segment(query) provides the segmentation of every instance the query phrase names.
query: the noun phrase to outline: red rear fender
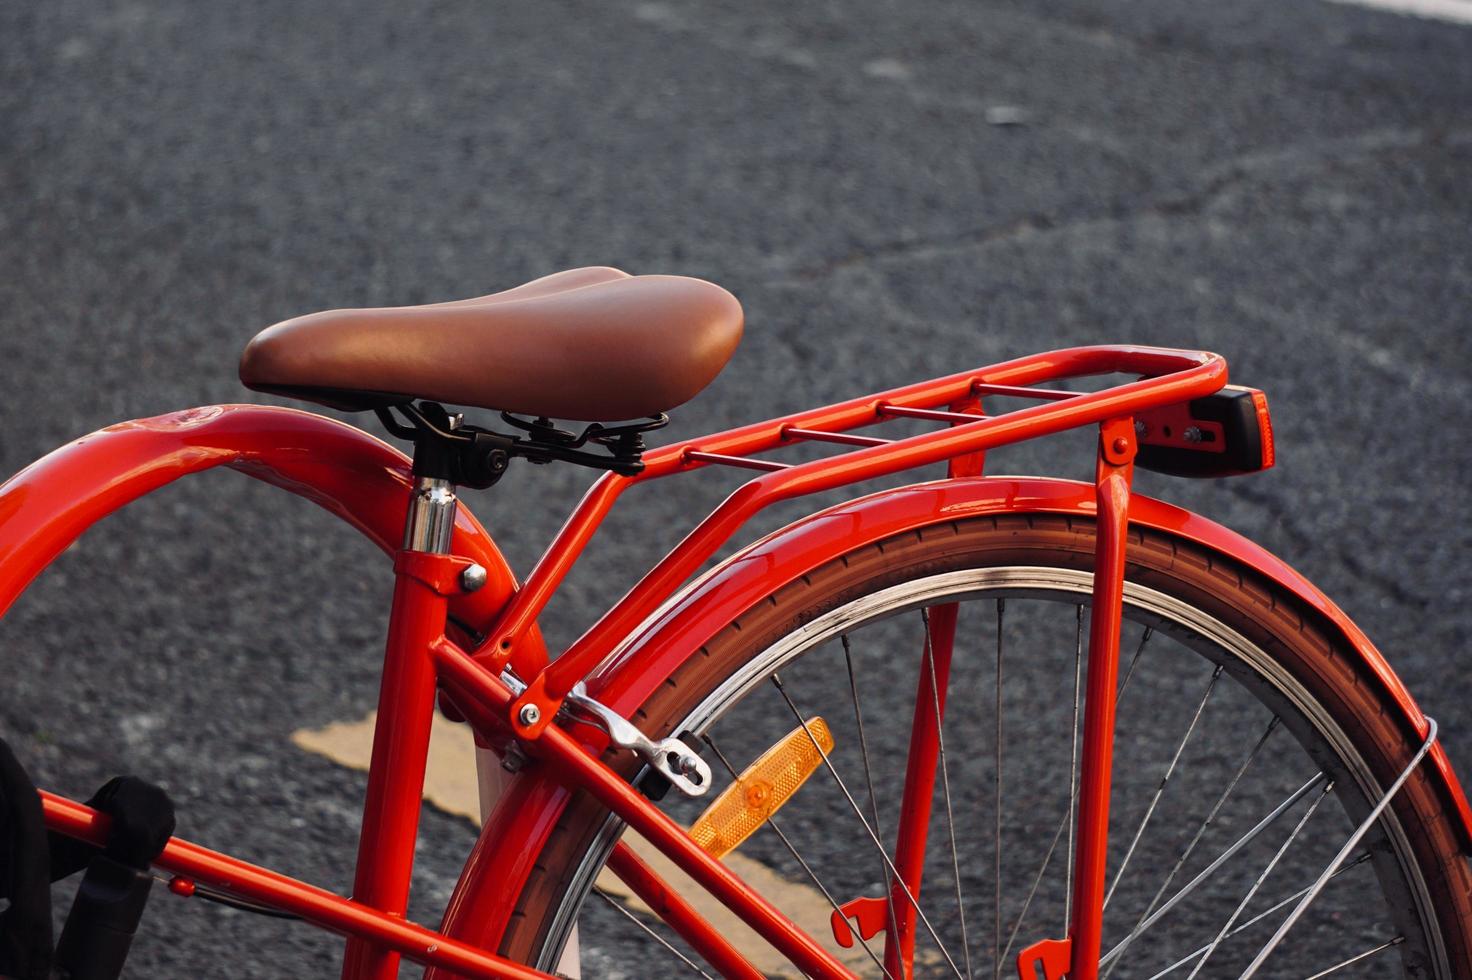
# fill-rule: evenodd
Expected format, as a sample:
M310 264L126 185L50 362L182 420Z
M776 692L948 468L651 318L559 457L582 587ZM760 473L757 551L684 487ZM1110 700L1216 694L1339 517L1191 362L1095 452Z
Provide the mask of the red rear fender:
M824 510L763 538L705 574L652 617L590 676L588 686L603 702L626 714L640 706L652 690L719 630L767 594L858 546L928 525L997 513L1051 513L1094 517L1094 487L1089 484L1041 478L974 478L940 481L881 492ZM1134 495L1130 507L1130 522L1179 536L1259 570L1319 613L1328 627L1338 632L1399 710L1408 726L1423 738L1428 731L1427 720L1386 659L1338 606L1289 566L1259 546L1215 522L1153 498ZM1472 811L1440 743L1428 753L1449 802L1461 818L1465 844L1472 845Z

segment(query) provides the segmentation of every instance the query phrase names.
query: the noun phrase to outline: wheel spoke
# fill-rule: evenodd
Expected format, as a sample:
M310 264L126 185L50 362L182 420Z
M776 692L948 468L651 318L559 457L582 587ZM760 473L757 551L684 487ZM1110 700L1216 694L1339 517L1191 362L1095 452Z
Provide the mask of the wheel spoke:
M1280 724L1279 716L1274 715L1263 734L1255 744L1226 787L1218 797L1186 847L1182 852L1125 939L1117 949L1121 954L1139 934L1146 919L1154 910L1209 828L1213 825L1218 814L1270 737ZM1121 960L1116 958L1103 973L1103 980L1107 980Z
M861 754L865 771L865 777L875 832L882 838L883 834L872 773L864 723L848 635L844 633L840 637L844 654L854 712L859 736ZM894 903L893 891L888 870L881 860L881 878L884 882L884 890L888 911L889 935L894 938L898 929L898 917Z
M1427 717L1428 732L1424 742L1398 777L1365 819L1359 825L1302 899L1243 973L1238 980L1249 980L1316 898L1335 871L1373 825L1436 741L1439 726L1433 718Z
M837 771L827 753L812 734L806 722L778 676L775 672L770 679L798 723L808 735L810 741L821 758L825 767L846 799L855 816L878 851L903 894L928 932L955 975L965 980L964 976L913 894L903 880L884 848L882 843L866 819L845 782Z
M1044 878L1054 852L1066 828L1070 835L1067 886L1065 890L1065 935L1069 927L1067 915L1071 895L1074 816L1077 799L1076 749L1068 812L1060 822L1051 843L1035 876L1021 910L1009 934L1007 943L1000 958L1002 962L1006 962L1032 902ZM1078 731L1079 689L1082 648L1082 630L1083 604L1077 604L1078 633L1076 639L1076 657L1074 719L1075 745ZM1134 670L1149 641L1152 631L1147 628L1131 660L1116 697L1116 705L1121 703Z
M1120 683L1120 687L1116 697L1116 702L1121 698L1146 648L1154 634L1153 628L1146 627L1142 634L1140 642ZM1082 617L1084 607L1081 603L1079 607L1079 616Z
M1129 864L1145 830L1154 814L1168 782L1171 778L1186 746L1193 734L1222 674L1223 669L1219 664L1215 669L1194 714L1173 755L1136 830L1105 897L1103 908L1107 908Z
M763 825L770 828L777 836L787 850L798 863L813 884L824 896L832 908L841 918L844 914L835 898L777 824L774 816L768 816ZM740 776L710 736L707 734L700 737L711 748L722 765L730 774L734 781ZM864 938L856 930L852 933L865 951L889 980L894 980L892 976Z
M1198 961L1186 980L1193 980L1199 974L1261 886L1302 831L1319 806L1332 790L1335 784L1331 781L1325 784L1319 795L1308 807L1290 833L1258 876Z
M928 611L922 608L921 613L925 631L924 654L929 677L936 728L938 757L941 771L943 797L946 809L947 825L958 911L963 947L963 962L967 979L973 977L965 915L965 907L962 889L945 745L938 675L935 667L933 641ZM951 619L953 632L955 621Z
M1390 940L1353 956L1327 969L1313 975L1305 980L1319 980L1336 972L1343 968L1368 959L1387 949L1391 948L1405 941L1403 936L1396 936Z
M1306 887L1280 900L1273 905L1241 923L1228 932L1226 938L1230 938L1245 931L1274 913L1296 901L1310 889ZM1150 978L1150 980L1159 980L1193 961L1211 948L1209 944L1200 947L1186 956L1181 958ZM1364 853L1335 872L1334 878L1370 860L1371 854Z
M1075 848L1075 817L1077 793L1079 753L1082 665L1083 627L1084 605L1080 603L1076 607L1075 656L1072 707L1069 803L1066 820L1068 833L1065 891L1064 929L1065 935L1071 925L1072 880ZM1052 853L1051 846L1044 862L1044 869ZM1129 675L1128 671L1123 682L1128 683Z
M994 952L1001 948L1002 919L1001 868L1002 840L1003 748L1003 653L1005 600L999 598L996 602L996 675L995 698L995 801L994 866ZM994 959L993 978L999 980L1001 967L1001 957Z
M594 886L593 891L608 904L632 922L644 932L654 939L693 971L708 980L716 980L713 977L659 934L647 924L600 888Z
M1031 903L1043 878L1047 867L1061 839L1064 826L1060 824L1048 849L1019 914L1009 934L1007 943L1001 955L1000 960L1006 962Z
M1181 901L1207 880L1234 855L1267 829L1304 797L1327 780L1326 773L1320 772L1291 794L1257 824L1223 852L1194 878L1140 924L1134 933L1105 954L1100 960L1101 965L1113 961L1136 939L1163 917Z

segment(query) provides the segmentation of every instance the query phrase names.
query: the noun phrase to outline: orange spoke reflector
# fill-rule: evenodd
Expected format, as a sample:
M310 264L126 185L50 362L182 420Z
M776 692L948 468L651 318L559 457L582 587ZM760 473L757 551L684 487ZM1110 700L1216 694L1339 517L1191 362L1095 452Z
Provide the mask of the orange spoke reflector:
M711 856L719 859L736 848L788 801L822 763L822 755L831 753L834 743L830 729L821 717L813 717L806 722L806 729L799 726L770 748L741 774L690 827L689 836Z

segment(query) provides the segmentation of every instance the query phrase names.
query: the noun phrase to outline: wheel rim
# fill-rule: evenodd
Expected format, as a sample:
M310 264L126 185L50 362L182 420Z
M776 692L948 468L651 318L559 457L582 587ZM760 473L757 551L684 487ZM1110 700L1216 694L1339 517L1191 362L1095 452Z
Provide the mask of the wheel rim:
M677 729L706 734L774 673L784 670L835 639L940 603L1024 599L1083 607L1092 588L1092 574L1074 569L1043 566L998 566L941 573L882 588L823 613L769 645L721 683L688 712ZM1126 620L1163 635L1206 658L1283 721L1306 755L1316 760L1334 784L1341 807L1356 822L1372 806L1371 796L1380 792L1368 766L1339 725L1283 666L1224 622L1173 596L1129 581L1125 590ZM1408 976L1450 976L1429 896L1399 823L1388 810L1374 831L1372 865L1387 902ZM554 964L612 844L623 830L621 821L608 820L576 872L550 928L539 966ZM1011 959L1033 939L1062 934L1061 922L1030 928L1018 921L1021 929L1007 946ZM931 818L931 850L945 852L947 843L940 825L955 828L939 806ZM1203 965L1208 976L1221 960L1192 962L1164 975L1186 977ZM938 965L938 976L962 972L960 954ZM1115 875L1120 830L1111 832L1110 876ZM975 965L975 976L990 975L992 960L983 954ZM1324 833L1346 835L1350 824L1342 822ZM973 899L958 898L956 904L968 917ZM1244 908L1235 925L1260 912L1255 908ZM1105 952L1122 938L1106 931ZM916 927L917 938L925 939L929 923ZM882 933L874 938L876 950L883 951ZM1374 961L1382 968L1394 952ZM1125 673L1126 650L1121 652L1121 674ZM1117 976L1136 976L1132 967Z

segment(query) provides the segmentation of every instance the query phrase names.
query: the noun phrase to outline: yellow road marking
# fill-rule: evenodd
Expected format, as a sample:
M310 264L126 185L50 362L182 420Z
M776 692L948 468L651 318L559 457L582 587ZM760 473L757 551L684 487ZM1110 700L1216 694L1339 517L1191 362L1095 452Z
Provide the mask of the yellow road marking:
M479 826L480 822L474 739L468 726L451 722L437 711L433 715L430 751L424 789L424 797L445 812L468 818ZM301 729L291 734L291 741L300 748L325 757L346 767L365 771L369 768L376 712L371 712L359 722L336 722L319 729Z

